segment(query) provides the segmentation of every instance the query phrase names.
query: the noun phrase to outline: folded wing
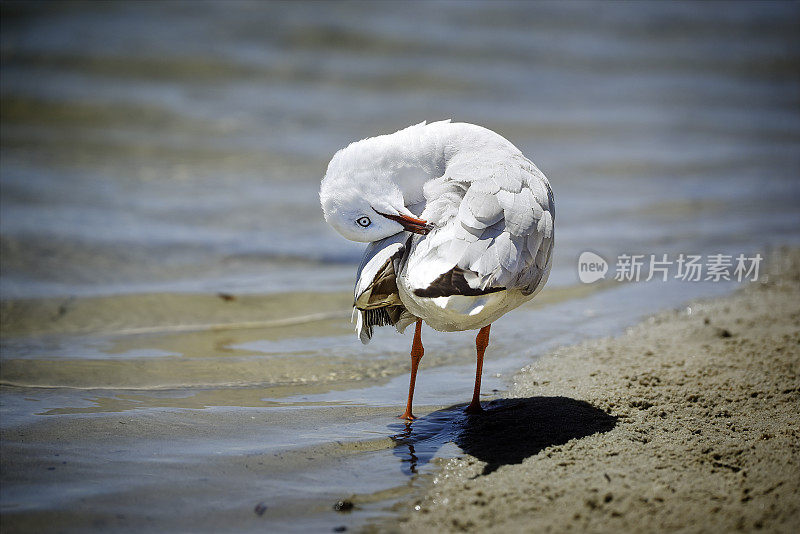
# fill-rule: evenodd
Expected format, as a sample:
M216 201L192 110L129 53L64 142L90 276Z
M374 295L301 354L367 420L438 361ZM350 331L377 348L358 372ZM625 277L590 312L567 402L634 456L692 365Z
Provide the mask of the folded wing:
M388 238L368 244L358 270L354 293L353 319L356 323L355 331L364 345L371 339L374 326L394 325L400 332L417 319L405 309L400 300L396 283L396 278L402 260L407 252L407 241L410 234L403 232Z
M541 286L550 270L553 241L554 203L549 183L539 169L521 154L505 153L493 155L482 154L479 161L468 156L450 161L445 175L426 184L425 193L428 203L421 217L436 224L437 229L418 243L416 249L409 259L408 268L419 282L416 294L423 297L427 293L440 295L465 294L464 282L474 291L490 292L505 289L517 289L526 294L535 293Z

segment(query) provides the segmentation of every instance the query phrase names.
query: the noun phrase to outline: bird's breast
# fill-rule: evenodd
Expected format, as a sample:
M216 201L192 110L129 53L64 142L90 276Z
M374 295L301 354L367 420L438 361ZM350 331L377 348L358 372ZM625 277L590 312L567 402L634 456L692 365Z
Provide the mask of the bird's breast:
M414 271L403 271L397 279L398 294L403 305L411 314L422 319L435 330L447 332L477 329L492 323L508 311L518 306L530 298L516 290L504 290L478 295L420 296L418 290L419 284L414 282Z

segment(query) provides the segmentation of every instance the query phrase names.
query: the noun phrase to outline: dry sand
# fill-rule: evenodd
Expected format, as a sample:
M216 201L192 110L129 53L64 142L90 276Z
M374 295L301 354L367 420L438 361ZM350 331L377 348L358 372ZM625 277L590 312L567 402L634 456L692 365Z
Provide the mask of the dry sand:
M737 531L800 532L800 254L793 252L774 262L770 276L725 299L694 304L689 308L656 316L616 339L605 339L561 349L536 362L516 376L510 399L490 403L486 414L472 418L456 441L468 455L445 461L423 496L401 505L401 521L375 527L381 531L562 532L718 532Z

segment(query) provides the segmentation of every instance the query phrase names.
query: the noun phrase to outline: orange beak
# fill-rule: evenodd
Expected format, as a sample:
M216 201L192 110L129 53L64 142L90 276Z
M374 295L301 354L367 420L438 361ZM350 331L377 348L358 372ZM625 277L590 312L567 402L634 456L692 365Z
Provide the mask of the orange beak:
M375 212L391 220L393 220L401 224L406 231L422 235L426 235L433 229L433 225L424 220L404 215L392 215L379 212L376 209Z

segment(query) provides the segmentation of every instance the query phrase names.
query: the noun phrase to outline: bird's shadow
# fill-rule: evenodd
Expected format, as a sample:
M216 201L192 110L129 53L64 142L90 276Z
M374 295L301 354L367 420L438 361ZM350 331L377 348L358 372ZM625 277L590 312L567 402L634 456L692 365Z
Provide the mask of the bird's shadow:
M453 442L465 452L486 463L482 474L486 475L505 465L518 463L550 446L563 444L571 440L610 430L616 425L617 417L610 415L586 402L564 397L532 397L519 399L502 399L484 403L484 413L472 415L464 414L464 405L458 405L433 412L410 423L398 423L389 427L399 432L392 437L396 443L394 453L402 459L403 472L410 475L417 473L417 468L429 462L440 448L448 442Z

